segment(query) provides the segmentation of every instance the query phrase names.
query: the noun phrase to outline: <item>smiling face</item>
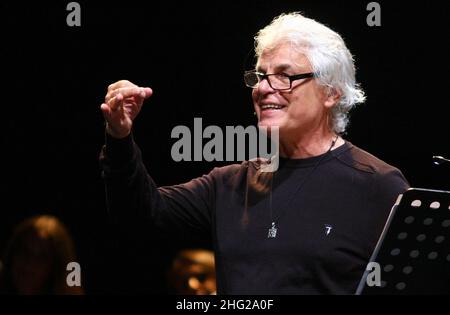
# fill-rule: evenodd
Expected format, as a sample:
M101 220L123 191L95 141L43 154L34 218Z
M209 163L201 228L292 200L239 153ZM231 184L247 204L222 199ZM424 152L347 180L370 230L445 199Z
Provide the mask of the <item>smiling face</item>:
M278 91L273 89L266 80L262 80L257 87L253 90L252 95L255 111L258 117L260 127L264 127L279 126L280 138L287 137L295 137L309 131L313 131L327 126L327 116L330 109L335 103L325 92L325 88L317 83L314 78L296 80L292 82L292 88L289 90ZM267 74L278 73L282 73L288 75L294 75L313 72L312 67L306 56L293 49L289 44L282 44L271 50L265 50L260 57L257 64L257 71Z

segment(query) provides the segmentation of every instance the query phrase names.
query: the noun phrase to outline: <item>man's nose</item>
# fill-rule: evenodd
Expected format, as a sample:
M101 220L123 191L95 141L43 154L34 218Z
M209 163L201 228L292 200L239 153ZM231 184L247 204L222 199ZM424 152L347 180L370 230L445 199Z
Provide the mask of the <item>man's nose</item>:
M259 83L257 88L259 91L259 93L273 93L275 91L271 86L269 83L268 78L263 78Z

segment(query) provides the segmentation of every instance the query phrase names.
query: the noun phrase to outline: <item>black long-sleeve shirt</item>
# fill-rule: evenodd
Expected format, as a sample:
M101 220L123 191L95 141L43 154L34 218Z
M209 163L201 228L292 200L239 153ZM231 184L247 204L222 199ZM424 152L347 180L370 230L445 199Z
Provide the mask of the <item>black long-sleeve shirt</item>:
M256 161L248 161L238 164L214 169L208 174L180 185L158 188L148 174L142 160L140 151L131 136L117 141L107 135L106 144L102 151L101 160L106 188L108 209L112 215L124 218L132 216L147 219L181 238L207 238L212 241L216 257L217 290L219 294L350 294L354 293L396 198L408 188L408 184L400 171L348 142L325 155L303 159L281 159L279 169L274 173L262 173L258 171L260 164ZM275 238L267 238L272 222L276 222L277 234Z

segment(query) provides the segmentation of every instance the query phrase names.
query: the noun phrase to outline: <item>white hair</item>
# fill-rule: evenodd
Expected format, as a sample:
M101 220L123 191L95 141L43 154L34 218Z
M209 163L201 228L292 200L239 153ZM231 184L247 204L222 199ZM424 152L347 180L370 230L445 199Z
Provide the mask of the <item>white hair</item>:
M349 122L348 113L356 104L365 102L365 96L363 91L355 81L355 72L354 59L340 35L326 26L312 19L304 17L301 13L295 12L294 13L284 14L277 17L267 26L259 31L255 37L255 49L256 57L259 58L264 51L273 49L283 43L290 43L292 47L305 55L309 61L317 77L319 84L328 87L328 92L339 91L341 96L338 102L331 110L331 127L333 131L339 134L344 133Z

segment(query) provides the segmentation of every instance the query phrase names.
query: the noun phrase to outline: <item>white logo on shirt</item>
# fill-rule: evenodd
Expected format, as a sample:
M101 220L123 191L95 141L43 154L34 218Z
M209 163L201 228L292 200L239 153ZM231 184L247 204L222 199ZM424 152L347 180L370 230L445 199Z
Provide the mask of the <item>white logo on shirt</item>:
M334 227L328 224L325 224L325 233L327 237L331 232L333 228Z

